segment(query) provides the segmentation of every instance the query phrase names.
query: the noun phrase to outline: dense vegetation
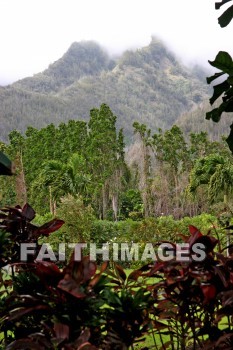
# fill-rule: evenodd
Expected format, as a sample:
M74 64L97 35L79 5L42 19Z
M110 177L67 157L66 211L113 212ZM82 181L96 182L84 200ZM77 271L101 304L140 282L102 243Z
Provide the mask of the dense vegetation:
M225 136L221 141L212 141L203 130L185 133L176 125L166 130L158 128L156 132L147 125L134 120L133 127L135 138L133 144L126 149L123 131L116 128L117 118L106 103L91 109L89 121L70 120L57 125L51 124L41 129L29 126L24 134L13 129L9 135L9 144L1 142L0 149L10 156L15 165L15 177L0 179L1 196L0 229L0 349L13 350L109 350L146 349L197 350L229 350L233 348L233 270L232 247L229 243L232 227L232 207L233 175L232 154L226 146ZM92 43L90 56L86 56L86 46L72 46L69 53L63 58L74 70L64 69L65 80L55 74L65 68L60 60L34 82L30 79L21 83L40 94L49 90L57 98L60 89L68 88L84 75L100 74L103 66L110 71L115 64ZM141 267L139 259L123 261L124 267L137 270L125 270L114 261L115 254L111 249L109 262L93 261L90 256L81 255L78 261L71 249L63 260L57 244L71 242L96 242L100 247L103 242L113 244L132 242L128 256L132 254L135 242L139 244L139 253L143 252L145 265ZM208 79L208 83L226 73L230 76L214 88L211 104L224 93L223 102L207 114L207 118L218 122L223 112L232 112L232 60L228 53L220 52L211 64L223 71ZM138 68L152 56L156 59L155 66L165 55L171 62L174 58L157 42L155 47L133 54L129 51L124 57L125 63ZM233 5L219 17L220 26L226 26L233 17ZM53 250L45 249L47 260L38 258L44 242L49 243ZM22 259L22 244L26 244L30 249L29 259ZM76 48L82 58L87 57L86 62L76 66ZM94 65L90 70L93 50L99 54ZM196 244L203 249L194 259L193 254ZM223 0L215 5L217 9L232 0ZM190 248L184 252L179 246L182 241ZM227 142L232 152L232 130ZM127 253L121 247L118 258ZM31 203L37 209L38 215L27 202ZM160 90L166 90L160 80ZM48 260L52 253L54 257L53 262ZM196 94L194 103L201 97ZM174 96L179 101L176 90ZM195 115L198 119L199 110Z
M53 262L40 260L37 255L41 248L38 241L42 236L47 237L65 224L62 220L54 219L40 226L36 226L31 222L35 217L35 211L27 204L22 207L9 207L0 211L1 225L0 238L1 242L0 261L1 294L0 305L0 349L12 350L89 350L166 349L176 350L217 349L227 350L232 348L232 295L233 291L232 272L232 258L224 256L225 247L211 234L203 235L195 226L189 225L189 235L179 235L191 248L196 244L202 244L205 249L204 261L191 259L191 252L184 262L177 259L179 246L171 242L173 248L165 260L156 259L137 269L126 273L119 264L105 262L99 265L86 256L77 261L73 254L68 261ZM27 261L21 261L21 244L35 245L36 249ZM7 274L6 268L11 265L11 274ZM159 243L155 240L154 247Z
M54 214L62 202L63 197L69 195L82 197L85 206L90 205L96 218L114 220L123 220L127 218L138 220L144 217L158 217L162 215L172 215L176 218L197 215L203 212L210 212L215 213L224 209L224 196L232 191L233 178L230 166L232 156L224 141L218 142L209 140L206 132L191 133L186 137L178 126L174 125L171 129L154 133L144 124L133 123L135 138L134 142L126 151L123 130L117 131L116 127L117 119L107 105L102 104L99 109L91 109L89 122L71 120L67 124L61 123L56 127L52 124L39 130L29 126L24 135L14 129L9 135L10 144L1 144L2 150L6 152L15 163L17 175L13 178L1 179L1 206L14 203L23 204L28 201L36 208L38 214L43 215L49 212ZM199 183L201 172L207 173L206 180ZM210 191L210 187L215 189L215 195ZM222 182L218 184L221 176Z
M126 137L133 135L132 123L136 120L141 123L146 123L154 132L158 126L164 129L171 126L182 113L192 110L208 97L208 88L205 82L206 73L200 67L188 68L182 65L168 49L157 38L152 38L150 45L138 50L125 52L121 57L112 59L95 43L91 42L74 43L61 59L49 66L47 70L32 77L21 80L9 86L0 88L0 124L1 140L6 141L7 135L16 124L18 129L24 132L28 125L38 128L44 127L50 123L58 124L70 120L87 120L90 109L103 103L107 104L118 117L118 128L123 127Z

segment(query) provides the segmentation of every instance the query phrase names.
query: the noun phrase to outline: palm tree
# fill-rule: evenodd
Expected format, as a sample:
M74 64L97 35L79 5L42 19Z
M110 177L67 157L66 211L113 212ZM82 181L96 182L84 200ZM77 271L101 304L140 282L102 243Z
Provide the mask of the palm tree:
M66 166L66 170L64 174L63 181L63 185L66 190L66 192L75 195L77 194L85 196L88 195L89 189L89 187L91 183L91 176L90 174L86 172L87 167L86 166L86 162L85 158L81 155L77 153L74 153L69 160Z
M85 164L85 160L80 154L75 153L71 157L67 163L65 164L58 160L51 160L47 161L43 164L40 172L37 178L34 182L32 188L35 189L39 187L44 187L49 190L50 206L50 211L53 215L56 209L56 204L60 199L63 196L67 194L76 195L81 195L86 196L88 192L91 181L91 176L85 172L86 169Z
M192 193L196 193L198 187L202 185L207 185L208 197L210 202L214 202L221 194L224 195L224 202L227 203L229 194L233 191L233 165L229 158L224 157L218 154L214 154L198 159L195 164L191 172L190 177L189 191Z

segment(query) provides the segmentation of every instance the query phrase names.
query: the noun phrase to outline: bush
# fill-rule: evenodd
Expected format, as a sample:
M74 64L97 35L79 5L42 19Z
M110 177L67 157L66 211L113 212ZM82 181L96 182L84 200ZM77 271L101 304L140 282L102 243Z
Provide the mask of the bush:
M33 243L37 241L42 234L46 236L60 228L64 222L56 219L37 227L31 223L35 215L30 205L23 207L9 208L0 212L1 224L4 229L0 236L4 248L0 253L1 267L10 263L18 269L12 269L13 276L6 278L1 272L2 290L0 308L1 323L0 328L0 348L8 350L23 350L27 349L44 350L80 350L84 348L88 350L130 349L135 344L144 340L146 335L153 333L154 348L164 348L171 343L173 350L197 349L198 348L226 350L232 348L233 340L232 324L233 294L232 268L233 258L224 256L220 251L217 255L214 250L219 241L208 234L204 236L195 226L189 226L189 234L182 238L191 246L197 242L205 247L205 255L202 261L189 259L185 263L176 259L176 255L169 261L154 261L128 274L116 263L110 271L106 262L99 267L86 256L82 257L81 261L75 261L73 255L67 265L59 269L55 262L34 260L36 256L31 256L30 261L22 264L17 250L21 242ZM171 217L151 218L139 222L127 221L123 223L92 222L92 229L98 236L99 241L116 237L116 229L122 241L132 233L141 235L137 240L156 238L151 234L156 233L171 235L171 226L176 228L177 222ZM82 208L82 201L71 198L65 203L73 203L72 208ZM211 218L204 215L196 219L204 227ZM180 224L185 225L191 218L184 218ZM177 254L177 245L173 245L175 254ZM222 321L228 319L228 324L224 326Z
M118 237L118 226L116 222L109 221L105 220L96 220L92 222L92 224L90 232L90 240L91 242L100 243L108 242L112 240L116 237Z
M76 262L72 254L70 261L60 269L56 262L36 260L37 254L31 254L28 262L20 262L19 248L21 243L37 243L41 235L46 236L60 228L65 223L58 219L53 219L39 227L31 223L36 214L29 204L23 207L7 208L0 211L1 228L0 237L1 242L0 267L12 264L12 274L6 278L5 274L0 270L1 289L0 310L0 350L84 350L123 350L132 349L135 344L144 344L145 337L153 335L154 349L165 349L172 345L171 350L217 349L226 350L233 348L233 322L232 318L233 302L233 258L224 256L224 251L214 252L219 241L209 234L203 235L195 226L189 225L189 234L181 237L192 248L195 243L202 244L204 255L202 260L195 260L190 254L185 262L177 260L178 244L171 244L174 255L169 261L157 260L128 273L115 263L110 270L106 261L100 267L87 256ZM105 232L101 239L105 239L107 235L113 237L117 227L119 237L123 240L132 232L149 239L154 231L161 232L165 228L171 230L171 226L178 223L171 217L151 218L138 222L128 221L119 223L95 222L95 232L104 228ZM203 215L198 221L205 226L209 222L210 216ZM75 208L82 208L82 202L70 199ZM185 224L190 218L185 218L181 224Z
M68 195L61 199L61 203L57 211L58 216L65 221L65 223L62 228L61 231L65 233L66 238L65 242L75 243L82 242L90 241L90 237L92 225L95 218L94 216L94 212L90 205L86 206L84 204L82 197L78 196L79 197L75 197Z

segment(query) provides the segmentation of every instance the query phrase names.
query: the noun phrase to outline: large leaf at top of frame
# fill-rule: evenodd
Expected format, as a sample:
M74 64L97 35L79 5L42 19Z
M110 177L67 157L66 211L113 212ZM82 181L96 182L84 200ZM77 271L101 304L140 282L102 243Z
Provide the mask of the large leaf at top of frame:
M232 58L229 54L229 53L224 51L220 51L217 55L214 61L208 61L212 66L223 71L225 73L230 74L228 75L233 75L233 63Z

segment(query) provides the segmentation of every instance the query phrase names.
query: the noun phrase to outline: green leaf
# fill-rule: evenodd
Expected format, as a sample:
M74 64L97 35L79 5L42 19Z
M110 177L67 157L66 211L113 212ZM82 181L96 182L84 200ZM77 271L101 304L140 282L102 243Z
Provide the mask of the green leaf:
M210 101L209 99L211 105L226 91L230 88L230 86L226 79L225 81L217 85L216 85L213 87L214 91L213 95L210 99Z
M228 112L233 112L233 102L232 93L230 98L229 96L229 98L227 102L224 102L224 107L223 111Z
M227 143L229 148L233 154L233 125L232 123L230 127L231 129L230 134L228 136L226 140Z
M215 9L217 10L221 8L221 6L230 1L233 1L231 0L223 0L220 2L216 2L215 5Z
M233 75L233 64L231 56L227 52L223 51L220 51L217 55L214 61L208 61L212 66L223 71L224 73L228 73L229 75Z
M233 5L231 6L218 18L218 22L222 28L227 26L231 21L233 17Z
M220 121L222 112L218 109L220 108L216 108L211 111L206 113L206 119L208 120L212 119L214 122L218 122Z
M214 80L225 74L224 72L218 72L220 73L215 73L213 76L209 77L206 78L208 84L209 84Z

